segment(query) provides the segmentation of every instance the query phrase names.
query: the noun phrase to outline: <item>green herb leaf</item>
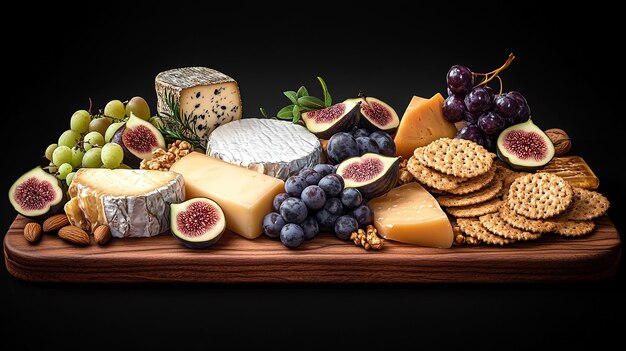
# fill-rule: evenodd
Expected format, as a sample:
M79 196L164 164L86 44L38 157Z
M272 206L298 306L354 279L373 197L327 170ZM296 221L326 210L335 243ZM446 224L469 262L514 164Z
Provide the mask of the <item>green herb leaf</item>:
M324 80L319 76L317 77L322 86L324 98L324 102L326 107L328 107L332 105L332 99L329 92L326 84Z
M282 108L277 114L277 118L287 120L291 120L293 117L293 110L295 106L296 105L291 104Z
M297 93L294 91L286 91L282 93L294 104L297 104Z
M260 110L261 115L265 118L268 118L268 115L266 110L262 107L259 108Z
M299 106L295 105L294 105L292 110L293 120L292 120L294 124L299 122L299 121L301 117L301 110Z
M325 103L321 99L311 96L304 96L297 99L299 105L303 107L315 109L321 109L325 108Z
M301 86L298 90L297 93L297 98L300 98L305 96L309 96L308 90L307 90L305 86Z

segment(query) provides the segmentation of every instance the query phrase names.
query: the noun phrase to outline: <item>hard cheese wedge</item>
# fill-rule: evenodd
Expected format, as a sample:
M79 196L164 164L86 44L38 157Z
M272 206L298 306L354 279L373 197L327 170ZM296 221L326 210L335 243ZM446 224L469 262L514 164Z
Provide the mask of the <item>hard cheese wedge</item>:
M454 138L457 132L455 125L447 121L443 115L442 109L444 100L441 94L438 93L429 99L414 96L406 110L402 118L394 140L396 145L397 155L407 159L411 157L415 148L427 145L433 141L445 137Z
M368 203L374 211L374 223L380 235L387 239L416 245L440 248L450 248L453 241L453 232L451 224L433 196L420 185L414 182L393 189L385 195L373 199Z
M238 166L230 164L198 152L193 152L177 161L170 169L184 176L187 200L194 197L206 197L216 202L222 209L225 215L227 229L239 234L249 239L257 238L262 232L262 224L264 216L272 210L272 201L275 195L283 191L285 185L282 180L269 176Z

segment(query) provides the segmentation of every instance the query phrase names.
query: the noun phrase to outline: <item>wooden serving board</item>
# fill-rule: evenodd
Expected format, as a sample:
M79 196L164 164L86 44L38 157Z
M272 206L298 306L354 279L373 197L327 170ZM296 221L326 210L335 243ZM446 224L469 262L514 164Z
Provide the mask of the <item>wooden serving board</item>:
M384 283L431 283L435 282L474 283L569 282L594 281L610 277L618 269L621 249L620 236L608 216L598 219L595 233L581 238L569 239L547 234L536 242L520 243L504 247L486 246L455 246L449 249L425 248L388 241L382 251L368 251L324 233L295 250L286 249L280 242L265 237L249 240L232 233L225 233L218 243L208 249L194 250L184 248L172 235L164 234L151 238L115 239L102 248L94 243L87 247L77 247L64 242L54 234L44 234L39 244L31 245L24 239L22 231L28 219L18 216L4 237L5 262L9 273L20 279L39 282L205 282L226 283L275 282Z

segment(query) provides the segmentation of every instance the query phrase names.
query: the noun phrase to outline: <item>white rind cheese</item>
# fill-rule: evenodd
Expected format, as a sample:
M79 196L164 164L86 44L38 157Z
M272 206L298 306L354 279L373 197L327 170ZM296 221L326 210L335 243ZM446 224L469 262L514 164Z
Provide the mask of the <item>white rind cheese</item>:
M242 103L238 85L234 79L218 71L203 67L188 67L169 70L158 74L155 80L155 85L157 96L157 109L160 115L171 115L172 112L167 102L168 99L179 106L181 119L193 128L193 132L199 139L200 145L206 145L209 134L219 126L242 118ZM187 134L192 133L184 129L182 132Z
M320 162L322 147L318 138L304 127L291 122L272 119L262 119L250 118L237 121L220 126L210 135L207 147L207 154L215 158L284 180L295 174L304 167L312 167Z
M147 170L107 169L97 169L83 168L78 170L69 188L70 200L66 204L64 209L71 224L80 227L88 232L92 232L98 225L105 224L109 226L112 236L117 238L130 237L148 237L157 235L169 229L169 218L170 204L185 201L185 191L183 177L175 172L168 172Z

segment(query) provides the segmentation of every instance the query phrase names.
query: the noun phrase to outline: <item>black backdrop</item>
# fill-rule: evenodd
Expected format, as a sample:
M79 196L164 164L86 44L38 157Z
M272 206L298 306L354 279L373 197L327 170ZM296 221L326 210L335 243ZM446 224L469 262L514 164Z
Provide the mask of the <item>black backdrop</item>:
M310 91L321 94L314 76L324 76L336 101L363 91L385 100L402 114L412 95L428 96L445 90L445 73L452 64L463 64L480 73L500 66L512 50L518 58L502 75L506 90L519 90L528 98L536 124L544 128L561 127L573 137L573 152L586 158L601 180L601 191L611 199L610 215L624 233L624 183L617 166L623 164L624 63L612 50L620 45L618 16L607 6L590 9L558 8L549 12L538 3L516 3L504 6L479 3L469 10L450 4L420 5L417 10L388 1L379 6L354 4L348 12L323 3L311 3L297 10L293 4L259 13L250 19L240 19L243 3L226 8L195 9L192 5L154 3L148 8L112 3L93 9L72 8L78 15L57 7L18 10L5 15L17 17L19 26L4 25L5 58L9 61L3 72L8 94L3 110L4 162L2 188L6 189L22 173L41 161L44 149L67 128L72 111L87 107L89 96L101 108L108 100L143 95L154 109L154 76L164 69L203 64L235 77L242 91L245 116L257 116L260 105L274 112L287 101L280 92L306 84ZM621 338L615 331L624 330L624 289L618 287L623 273L597 284L496 286L422 285L98 285L28 284L10 277L2 264L1 296L2 345L27 347L58 345L80 347L182 347L211 348L217 343L238 346L247 344L289 348L331 346L383 348L391 343L411 347L459 344L487 347L524 348L548 344L578 348ZM4 197L0 227L4 233L16 214Z

